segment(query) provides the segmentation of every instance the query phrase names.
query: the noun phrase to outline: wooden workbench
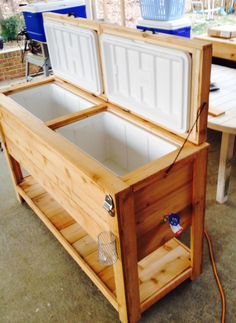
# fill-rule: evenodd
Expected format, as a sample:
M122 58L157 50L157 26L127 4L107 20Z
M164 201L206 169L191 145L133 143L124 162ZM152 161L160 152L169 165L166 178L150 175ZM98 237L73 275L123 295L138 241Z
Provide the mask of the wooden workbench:
M196 38L205 40L211 42L213 46L213 57L215 57L232 61L236 61L236 38L228 39L219 38L215 37L210 37L206 35L200 35L202 36L197 36Z

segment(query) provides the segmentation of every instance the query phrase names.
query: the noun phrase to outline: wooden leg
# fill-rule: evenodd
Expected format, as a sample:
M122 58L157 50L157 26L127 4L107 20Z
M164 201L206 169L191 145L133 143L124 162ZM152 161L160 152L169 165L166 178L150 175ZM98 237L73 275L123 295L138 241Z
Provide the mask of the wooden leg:
M207 174L207 159L208 149L204 149L198 153L197 157L194 163L193 174L193 202L191 234L191 260L192 272L191 279L193 280L197 278L201 274L202 270L203 254L203 245L204 229L205 207L206 180Z
M4 149L7 162L8 163L11 176L17 198L20 203L24 202L20 194L18 193L17 188L18 183L20 183L21 182L23 178L20 166L18 162L14 159L13 158L12 156L8 155L8 151L7 153L5 149Z
M114 271L116 288L117 298L119 306L119 318L122 323L137 323L140 318L140 306L139 283L138 274L137 251L136 233L134 208L132 192L131 189L118 194L116 197L117 213L117 221L119 233L119 243L117 246L119 257L118 261L114 266Z
M13 184L16 193L16 197L21 204L23 200L21 196L18 192L17 189L17 185L22 181L23 177L21 170L20 164L9 154L5 143L3 133L0 127L0 133L2 141L2 144L3 148L7 163L9 167L10 172Z
M223 203L227 201L228 197L228 191L229 185L232 160L234 148L235 135L226 133L222 133L221 149L220 154L220 158L218 174L217 189L216 199L219 203Z

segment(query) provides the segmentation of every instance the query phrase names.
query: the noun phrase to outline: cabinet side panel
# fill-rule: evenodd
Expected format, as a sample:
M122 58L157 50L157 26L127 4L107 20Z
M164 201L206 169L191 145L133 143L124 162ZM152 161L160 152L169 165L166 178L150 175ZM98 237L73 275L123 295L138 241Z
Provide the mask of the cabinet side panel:
M157 174L157 179L150 184L135 192L134 197L136 222L136 226L138 250L138 259L140 260L174 236L174 235L168 223L163 223L163 220L172 213L178 213L180 216L180 224L185 229L191 225L192 201L193 166L193 158L188 163L184 163L184 159L178 163L183 163L182 167L179 165L167 175L163 172L160 179L160 173Z
M107 216L107 212L103 208L104 192L95 187L88 181L86 176L82 176L78 167L78 172L73 168L66 161L61 159L54 149L50 149L45 141L38 139L34 132L29 129L25 126L22 126L20 121L11 117L7 112L2 114L2 127L7 148L11 156L16 160L35 178L37 182L49 192L53 197L75 220L79 221L82 227L95 239L100 232L104 230L113 229L113 219Z

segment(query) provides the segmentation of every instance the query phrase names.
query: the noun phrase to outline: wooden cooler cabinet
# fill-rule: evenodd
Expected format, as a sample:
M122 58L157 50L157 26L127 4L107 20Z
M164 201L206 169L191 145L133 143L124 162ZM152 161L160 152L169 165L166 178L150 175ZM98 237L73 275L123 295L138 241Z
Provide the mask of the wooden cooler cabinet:
M211 45L202 41L175 38L170 36L151 35L134 30L53 14L45 14L44 21L51 61L55 75L40 81L21 85L2 91L0 97L1 137L18 199L26 201L119 313L121 322L137 322L144 311L186 279L198 277L202 269L202 258L205 200L207 153L206 136L211 57ZM113 265L106 266L98 261L98 236L103 232L111 232L115 238L117 259ZM178 213L183 230L190 227L191 241L189 248L178 240L166 220L171 213ZM24 177L22 169L27 171L28 175Z

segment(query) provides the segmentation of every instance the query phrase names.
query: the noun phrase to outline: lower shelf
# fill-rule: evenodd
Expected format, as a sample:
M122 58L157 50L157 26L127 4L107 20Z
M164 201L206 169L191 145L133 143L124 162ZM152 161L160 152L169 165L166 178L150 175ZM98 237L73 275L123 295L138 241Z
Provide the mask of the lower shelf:
M79 224L30 176L27 176L18 187L18 191L29 205L38 215L62 244L108 299L117 310L118 308L114 276L113 267L100 264L97 259L97 242L93 240ZM172 239L166 243L161 247L143 259L138 264L138 268L140 284L140 301L141 311L143 311L154 303L187 278L191 276L190 257L190 250L176 239Z

